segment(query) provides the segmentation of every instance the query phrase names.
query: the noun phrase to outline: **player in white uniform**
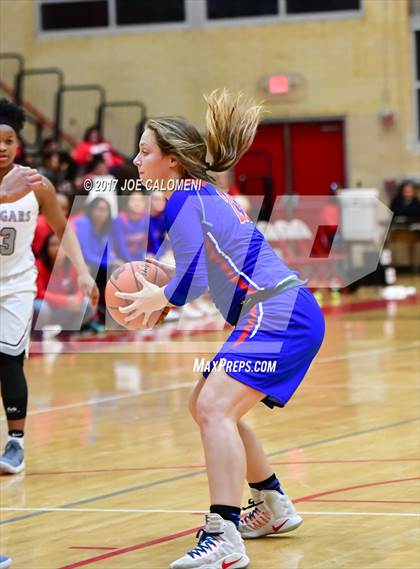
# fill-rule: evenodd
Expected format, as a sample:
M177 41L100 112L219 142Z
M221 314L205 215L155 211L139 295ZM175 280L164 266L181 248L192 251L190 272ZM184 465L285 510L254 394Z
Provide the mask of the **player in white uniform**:
M18 143L18 135L24 124L24 113L19 107L3 98L0 102L0 369L1 393L8 423L9 437L4 453L0 458L0 472L14 474L24 470L23 440L28 397L27 384L23 369L24 358L28 351L34 298L36 291L36 272L32 250L32 243L39 210L43 213L47 221L62 242L62 246L78 271L80 288L86 296L90 296L93 304L97 303L99 293L84 261L78 241L70 228L66 228L66 220L58 203L55 190L50 182L31 169L22 168L14 164Z

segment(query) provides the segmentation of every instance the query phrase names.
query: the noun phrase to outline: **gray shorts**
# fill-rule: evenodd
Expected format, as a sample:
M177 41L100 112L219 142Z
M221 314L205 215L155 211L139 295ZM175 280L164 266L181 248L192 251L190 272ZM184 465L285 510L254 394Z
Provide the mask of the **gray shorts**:
M18 355L24 351L26 356L28 355L33 307L35 293L32 291L23 291L0 296L0 352L13 356Z

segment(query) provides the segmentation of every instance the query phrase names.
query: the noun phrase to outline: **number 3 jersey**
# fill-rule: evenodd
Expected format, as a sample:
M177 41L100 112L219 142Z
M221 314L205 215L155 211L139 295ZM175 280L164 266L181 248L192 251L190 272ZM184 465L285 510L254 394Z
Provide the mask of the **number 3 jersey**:
M30 193L15 202L6 204L0 204L0 297L13 293L25 291L36 291L36 271L32 246L39 210L39 205L34 192Z
M165 212L165 222L176 261L176 274L164 289L164 294L174 305L182 305L201 295L208 287L214 303L226 320L232 324L236 321L239 306L244 297L262 289L274 287L284 280L298 275L283 263L248 216L233 198L210 184L202 182L201 188L196 190L179 189L173 192L168 201Z

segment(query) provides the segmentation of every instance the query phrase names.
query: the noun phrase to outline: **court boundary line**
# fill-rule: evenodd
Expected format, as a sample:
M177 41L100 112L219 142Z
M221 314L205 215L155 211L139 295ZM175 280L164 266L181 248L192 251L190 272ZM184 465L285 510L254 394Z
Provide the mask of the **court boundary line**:
M84 508L82 509L63 506L54 508L48 507L39 507L34 508L26 507L13 508L11 507L1 508L0 511L16 511L51 512L81 512L90 513L101 512L124 513L182 513L201 514L205 512L198 510L164 509L136 509ZM409 477L376 482L358 484L320 492L313 494L303 496L294 500L294 505L303 502L322 501L317 499L323 496L351 491L357 489L374 487L404 482L420 480L420 476ZM420 503L418 502L408 502L406 501L402 503ZM384 503L392 503L392 500ZM324 502L329 500L323 500Z
M414 417L416 418L402 420L397 422L380 426L374 427L367 429L348 434L338 435L337 436L324 439L322 443L318 443L317 441L301 444L297 446L286 448L288 449L281 449L267 454L268 459L269 458L295 450L298 450L318 446L318 444L325 444L342 440L355 436L359 436L365 434L376 432L384 430L388 428L392 428L416 422L420 420L420 416Z
M152 472L157 471L180 470L202 469L206 468L204 464L193 464L189 465L169 465L152 467L138 467L91 469L81 470L44 471L26 473L24 477L39 476L72 475L101 474L129 473L131 472ZM314 460L306 460L272 461L271 465L301 465L346 464L392 463L407 462L419 462L420 458L414 458L362 459Z
M391 484L420 480L420 476L416 476L412 477L409 477L376 482L365 483L353 485L331 490L319 492L312 494L306 495L293 501L295 505L296 504L302 502L310 501L317 498L325 496L354 490L380 486Z
M77 561L58 568L59 569L75 569L82 566L89 565L107 559L156 545L165 542L174 540L196 532L201 526L175 534L172 534L142 543L118 549L114 551ZM416 480L420 480L420 477L410 477L406 478L374 482L356 485L349 487L345 487L309 495L296 499L293 503L305 502L310 502L312 497L317 497L334 493L348 491L352 489L363 488ZM348 515L369 515L369 513L364 513L352 512ZM420 515L414 514L406 517L420 517ZM329 513L323 514L318 515L334 515ZM311 515L317 515L314 511Z
M196 510L177 510L154 508L56 508L41 507L37 508L2 508L2 512L36 512L82 514L177 514L190 514L196 516L203 516L208 512ZM419 504L420 502L415 502L404 500L318 500L318 498L314 498L306 501L313 503L324 502L334 502L381 504ZM394 514L400 516L415 516L420 517L420 512L349 512L362 515L380 515L385 514L389 516ZM320 512L313 510L309 512L304 512L298 509L297 514L317 514L324 515L324 512ZM332 515L347 515L348 512L335 512L326 512Z
M167 509L109 509L105 508L101 509L69 508L44 508L2 508L2 511L26 511L60 513L95 513L136 514L177 514L203 515L207 512L202 511ZM324 512L312 511L306 512L298 509L297 514L330 515L379 515L416 517L420 517L420 512L355 512ZM392 501L382 501L325 500L311 499L307 502L344 502L393 503ZM99 548L89 547L89 549L101 549ZM413 502L402 502L395 503L411 503Z
M98 555L94 557L67 565L66 565L57 569L75 569L82 566L90 564L123 554L128 553L170 541L193 534L199 530L201 526L189 529L178 533L172 534L130 546L113 551Z
M189 473L185 473L172 477L138 485L118 490L105 494L99 495L65 504L60 507L69 508L80 505L96 502L105 499L159 486L168 483L195 477L206 473L205 469ZM363 430L314 441L293 447L278 450L267 455L269 457L287 453L291 450L309 448L354 437L404 425L419 421L420 416L400 421L395 423L387 424ZM27 515L19 516L6 520L0 522L0 526L28 519L42 515L45 515L49 512L36 512Z

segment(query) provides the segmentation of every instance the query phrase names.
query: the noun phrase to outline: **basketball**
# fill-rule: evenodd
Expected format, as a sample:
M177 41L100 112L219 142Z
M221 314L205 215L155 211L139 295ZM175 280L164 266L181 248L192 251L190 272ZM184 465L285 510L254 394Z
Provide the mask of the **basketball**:
M132 301L116 297L115 292L126 292L130 293L140 291L142 286L135 276L136 272L141 273L148 281L161 287L168 283L169 279L164 271L158 267L149 263L135 261L123 265L114 271L107 283L105 291L105 297L107 308L114 321L129 330L137 330L143 328L143 315L127 323L125 319L128 315L120 312L118 308L130 305ZM165 307L162 311L156 311L151 314L149 321L149 327L153 327L164 320L170 309L169 307Z

